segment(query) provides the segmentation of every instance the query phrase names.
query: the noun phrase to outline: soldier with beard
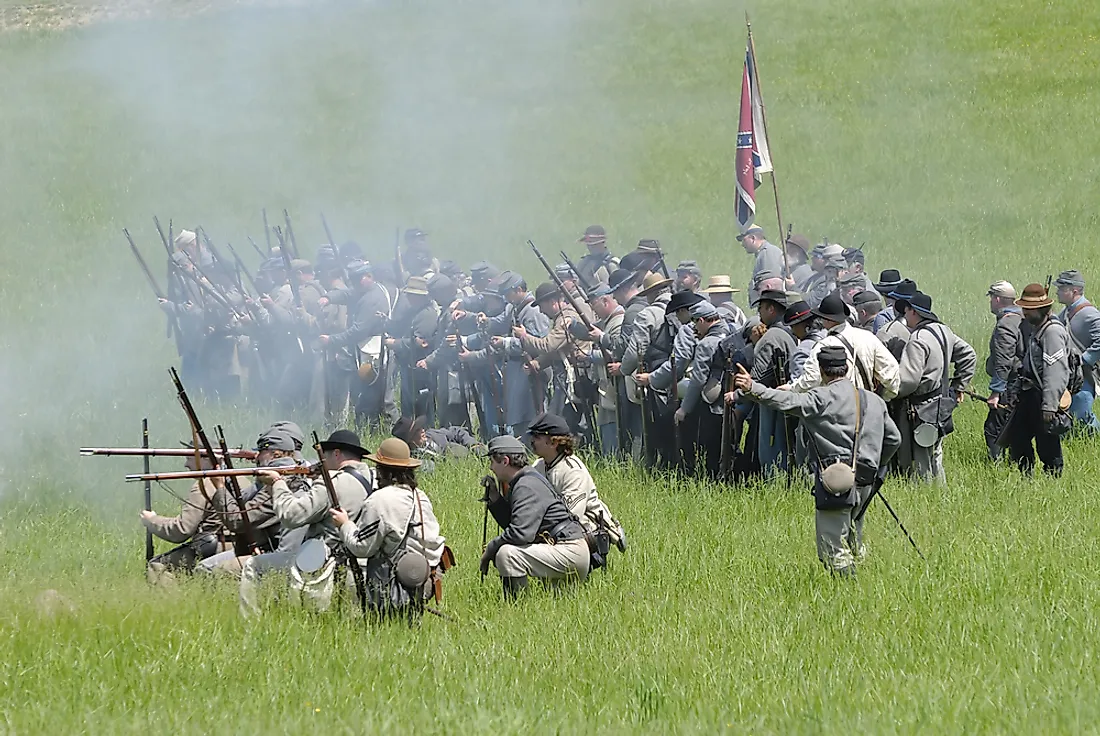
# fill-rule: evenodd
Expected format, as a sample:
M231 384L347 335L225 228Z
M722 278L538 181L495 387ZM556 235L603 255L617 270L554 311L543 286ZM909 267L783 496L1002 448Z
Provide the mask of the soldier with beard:
M578 275L583 282L593 286L596 282L608 283L610 275L619 265L619 260L607 249L607 238L605 229L598 225L592 225L587 228L578 242L586 244L588 252L577 265L579 271Z

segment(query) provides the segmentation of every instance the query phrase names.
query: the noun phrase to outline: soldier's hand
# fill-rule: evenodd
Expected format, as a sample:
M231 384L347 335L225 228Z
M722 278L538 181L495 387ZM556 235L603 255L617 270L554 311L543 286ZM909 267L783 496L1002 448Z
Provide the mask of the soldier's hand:
M483 579L488 572L489 568L492 563L492 558L489 553L491 551L487 548L482 554L479 565L480 574Z
M607 370L609 375L614 376L621 376L621 362L614 362L607 365Z
M758 342L766 332L768 328L763 324L759 324L754 326L750 332L750 341L754 344L758 343Z
M279 480L281 476L277 471L269 470L265 470L257 473L257 477L262 484L269 487Z
M142 510L140 514L140 518L144 521L148 521L152 519L156 516L155 512L148 510Z
M419 369L426 370L427 366L426 360L423 359L418 361L414 366Z
M996 392L992 393L987 401L987 405L992 409L997 410L1000 406L1000 394Z
M674 420L676 424L681 424L685 420L686 416L686 412L682 407L676 410L674 416Z
M593 327L588 333L591 340L595 342L599 342L602 338L604 333L601 329L597 327Z
M426 340L421 337L416 337L415 339L418 346L423 349L429 347L430 343Z
M489 323L489 319L487 315L483 312L479 312L476 317L476 322L479 327L486 327Z
M1056 412L1052 411L1047 411L1043 410L1042 413L1042 420L1044 424L1049 425L1054 421L1056 416Z
M261 304L267 308L273 307L273 301L270 296L263 295L260 300Z
M635 380L639 385L647 387L650 385L650 374L646 373L640 373L636 375Z
M350 520L347 512L342 509L330 509L329 513L332 520L337 527L341 527Z
M521 339L521 340L527 337L527 331L523 326L517 325L512 328L512 332L515 337Z
M451 312L452 321L457 322L463 319L467 316L467 312L463 310L456 309Z
M524 367L525 372L529 374L533 374L539 372L540 368L539 363L535 360L530 360Z
M493 349L497 350L501 350L504 345L503 338L499 336L495 336L490 339L490 344Z
M471 351L470 351L464 347L458 352L458 359L462 361L468 360L470 355L472 355Z
M329 345L330 340L330 336L322 334L318 339L320 345L325 346Z
M737 365L737 372L734 377L734 384L737 389L743 392L749 392L752 387L752 378L748 371L739 362Z
M724 402L727 404L735 404L737 397L737 391L731 391L724 394Z
M384 345L391 348L395 346L397 342L395 338L389 337L384 339Z

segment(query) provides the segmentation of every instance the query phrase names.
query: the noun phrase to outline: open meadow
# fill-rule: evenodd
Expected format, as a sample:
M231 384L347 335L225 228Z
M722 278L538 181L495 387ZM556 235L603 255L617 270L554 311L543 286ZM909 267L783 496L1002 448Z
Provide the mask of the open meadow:
M922 563L880 504L867 513L870 557L853 581L830 580L814 556L812 497L781 483L729 489L645 475L633 467L596 464L600 493L625 526L632 546L572 596L535 591L518 605L502 606L496 573L480 583L482 464L469 459L422 478L459 565L446 576L444 608L459 624L428 617L417 630L275 607L247 625L238 615L234 585L190 580L169 591L145 585L140 485L121 482L139 461L77 458L78 445L137 445L147 415L154 444L171 445L186 433L166 369L177 359L156 304L120 233L127 226L163 277L153 217L205 228L218 242L261 238L260 208L289 209L305 251L324 241L318 213L369 252L389 253L395 227L424 227L438 253L464 264L483 258L543 280L523 241L573 250L585 225L603 223L618 254L646 236L743 286L752 263L735 241L733 162L745 37L744 5L705 0L374 2L121 2L22 5L0 0L0 632L0 734L225 733L978 733L1091 733L1100 721L1100 499L1100 441L1069 440L1064 478L1029 480L985 461L982 405L964 404L946 444L948 487L888 483L884 491L928 557ZM1027 0L780 0L750 7L784 218L812 239L866 246L868 272L897 267L935 298L936 311L985 358L990 328L986 287L1002 277L1021 287L1069 267L1098 284L1100 52L1092 3ZM276 416L264 409L199 404L205 424L224 424L231 444L249 443ZM770 187L757 190L758 219L776 241ZM174 515L179 501L155 490L154 508Z

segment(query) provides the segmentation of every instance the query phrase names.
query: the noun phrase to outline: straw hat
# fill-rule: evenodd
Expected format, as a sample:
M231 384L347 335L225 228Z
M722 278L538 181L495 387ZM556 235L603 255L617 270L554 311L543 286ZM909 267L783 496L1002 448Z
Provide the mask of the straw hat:
M648 272L643 279L642 288L639 294L645 296L658 289L672 284L672 279L663 277L661 274L654 272Z
M708 278L707 286L703 291L709 294L726 294L739 293L740 290L731 286L731 280L729 275L716 275Z

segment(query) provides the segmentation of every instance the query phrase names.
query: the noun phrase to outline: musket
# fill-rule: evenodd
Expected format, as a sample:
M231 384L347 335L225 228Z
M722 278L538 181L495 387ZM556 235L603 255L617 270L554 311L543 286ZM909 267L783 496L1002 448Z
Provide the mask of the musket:
M400 246L400 226L395 228L394 248L395 256L396 276L399 284L403 284L406 279L406 270L405 272Z
M129 243L130 248L154 292L157 298L167 300L167 298L161 290L148 266L134 242L132 237L125 227L123 232Z
M153 536L151 530L146 527L145 538L145 550L147 563L154 557L154 551ZM144 487L144 509L151 512L151 481L146 480ZM144 418L142 422L142 445L144 449L148 449L149 443L148 418ZM145 474L150 474L150 463L149 456L145 454L143 469Z
M251 236L246 236L250 244L261 260L262 261L266 260L269 256L264 254L259 248Z
M262 208L262 216L265 238L267 249L267 257L270 257L272 252L271 231L266 212L266 208Z
M793 461L794 441L794 430L791 426L790 419L786 413L782 413L783 430L787 452L786 464L787 486L789 489L793 482L794 465ZM774 369L777 386L785 385L789 382L783 353L776 352Z
M666 263L664 254L659 245L656 249L658 256L658 264L664 278L671 278L669 270Z
M987 402L992 398L989 396L984 396L970 390L964 389L958 389L957 392L958 393L964 394L982 402Z
M730 403L725 403L725 394L734 390L733 383L734 375L728 371L723 378L723 389L721 398L723 406L721 437L721 446L719 475L722 480L728 481L732 473L733 453L733 445L734 405Z
M466 387L469 387L473 399L480 428L488 429L486 422L485 411L476 382L468 374L467 368L463 365L460 359L456 362L464 401L466 395L465 391ZM456 339L456 347L460 353L465 348L464 342L457 326L453 326L453 333Z
M323 212L319 214L320 216L325 233L330 245L335 249L337 248L337 244L333 236Z
M153 220L163 245L169 257L171 257L173 253L173 247L171 243L171 223L169 229L169 235L166 237L159 221L158 217L154 215Z
M243 534L252 554L259 554L258 541L236 476L227 476L226 484L240 512L240 523ZM230 452L226 442L223 430L221 425L216 425L215 430L221 452L221 459L227 470L233 470Z
M270 467L263 467L203 470L125 475L126 482L150 481L166 481L190 479L234 478L255 476L264 471L278 472L282 475L311 475L317 472L317 466L304 467L300 466L289 467L274 466Z
M224 262L222 255L214 244L212 240L200 225L196 230L196 234L201 236L212 256L215 262Z
M250 286L256 294L260 293L253 276L250 272L245 264L231 244L227 243L227 247L233 256L240 273L242 273L249 282Z
M1048 274L1045 284L1044 291L1045 289L1045 294L1049 295L1049 290L1051 286L1053 279L1052 274Z
M78 449L81 456L126 456L149 457L190 457L194 455L194 450L187 448L151 448L146 444L139 448L105 447L82 447ZM230 448L226 450L215 450L215 456L219 458L226 456L239 459L254 460L258 455L257 451L240 448ZM200 448L199 452L201 456L206 456L206 451Z
M288 210L284 208L284 216L286 228L286 235L293 252L294 258L300 258L300 253L292 227L290 216Z
M331 475L324 466L324 458L320 440L315 430L313 436L313 447L318 456L321 474L329 498L331 510L342 510L334 486ZM351 572L364 616L366 615L367 597L363 573L358 561L354 556L349 556L348 566Z
M279 228L277 226L274 230L280 245L280 255L284 265L288 283L291 289L294 304L297 309L302 309L303 305L298 284L293 271L287 242ZM306 351L305 344L298 328L298 315L294 313L293 320L295 325L294 336L299 349L303 355Z
M576 266L563 249L560 254L575 276L575 281L582 293L582 296L587 300L592 290L592 288L585 280Z
M878 475L872 487L872 490L867 499L853 518L853 524L862 519L868 508L872 500L877 496L883 503L899 527L922 560L926 559L910 534L894 510L885 497L881 492L881 488L884 483L884 477Z
M787 230L783 245L784 269L785 272L784 279L791 277L791 273L787 251L787 244L789 241L792 233L793 225L792 223L788 222Z

